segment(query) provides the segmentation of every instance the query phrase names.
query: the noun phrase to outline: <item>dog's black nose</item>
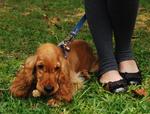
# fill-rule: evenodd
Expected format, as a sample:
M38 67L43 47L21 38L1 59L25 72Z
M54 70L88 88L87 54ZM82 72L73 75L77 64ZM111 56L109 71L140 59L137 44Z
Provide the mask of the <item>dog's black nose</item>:
M46 87L45 85L44 90L48 93L52 92L54 88L49 85L47 86Z

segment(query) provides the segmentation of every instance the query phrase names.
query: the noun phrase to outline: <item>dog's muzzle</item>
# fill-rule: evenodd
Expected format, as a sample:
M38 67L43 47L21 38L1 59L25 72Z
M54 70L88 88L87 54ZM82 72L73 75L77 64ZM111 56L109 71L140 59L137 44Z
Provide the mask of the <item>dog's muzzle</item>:
M48 85L44 87L44 91L47 93L51 93L54 89L52 86Z

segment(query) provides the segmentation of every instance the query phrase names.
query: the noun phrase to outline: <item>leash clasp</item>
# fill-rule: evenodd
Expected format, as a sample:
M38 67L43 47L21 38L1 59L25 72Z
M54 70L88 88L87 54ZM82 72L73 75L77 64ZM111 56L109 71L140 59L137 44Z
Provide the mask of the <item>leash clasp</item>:
M67 39L59 43L58 45L62 50L64 54L65 58L67 58L68 53L71 49L69 45L69 43L70 45L73 40L74 36L72 35L70 35Z
M84 14L82 18L80 20L76 25L72 31L70 33L69 37L65 40L59 43L58 46L59 47L61 48L64 54L65 58L67 58L68 52L72 49L70 49L69 45L73 40L79 31L82 27L84 23L86 20L86 14Z

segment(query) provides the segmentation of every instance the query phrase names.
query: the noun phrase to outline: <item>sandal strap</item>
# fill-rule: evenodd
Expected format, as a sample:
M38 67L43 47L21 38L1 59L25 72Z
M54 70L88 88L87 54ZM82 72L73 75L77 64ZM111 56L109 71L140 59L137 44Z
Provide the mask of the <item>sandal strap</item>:
M123 79L121 79L121 80L113 82L109 82L105 84L104 85L103 87L107 90L113 93L123 92L127 91L127 84L125 80Z
M126 80L128 84L131 84L131 82L137 84L141 84L142 80L141 72L134 73L130 73L124 72L126 73L120 73L121 76Z

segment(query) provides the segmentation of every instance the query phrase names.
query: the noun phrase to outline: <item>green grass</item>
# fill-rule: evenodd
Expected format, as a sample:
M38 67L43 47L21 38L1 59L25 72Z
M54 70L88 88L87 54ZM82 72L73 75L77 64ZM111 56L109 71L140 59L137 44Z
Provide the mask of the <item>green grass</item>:
M9 88L10 85L14 77L16 72L20 65L25 59L25 58L34 53L35 49L41 44L47 42L57 43L63 40L68 34L74 25L81 16L80 16L84 10L83 5L81 0L22 0L6 0L4 4L0 4L0 88ZM131 93L131 89L143 87L150 93L150 30L150 17L143 23L147 26L142 26L136 28L135 33L136 38L132 40L134 53L136 58L142 71L143 77L144 78L142 86L132 86L127 93L123 94L112 94L103 90L103 88L98 83L94 74L90 81L86 83L85 88L77 93L74 97L73 102L69 104L65 104L58 108L51 108L46 105L46 99L28 98L30 99L19 99L11 97L8 91L4 91L0 92L0 114L150 114L150 101L148 96L143 98L134 98ZM79 34L77 38L83 38L90 43L94 47L90 33L86 24ZM150 13L150 2L147 0L141 0L141 6L145 8L145 9L139 12L139 15L146 13L146 15ZM61 19L57 24L57 26L50 24L44 19L44 15L46 15L51 19L57 17Z

